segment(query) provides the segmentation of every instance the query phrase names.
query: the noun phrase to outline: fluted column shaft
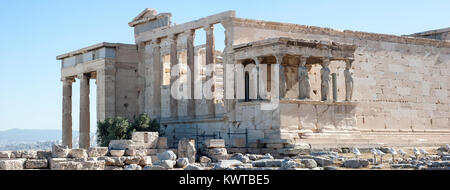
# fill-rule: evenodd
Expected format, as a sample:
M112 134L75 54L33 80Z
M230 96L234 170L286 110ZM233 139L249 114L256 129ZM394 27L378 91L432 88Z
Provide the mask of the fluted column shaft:
M80 131L79 138L79 147L81 148L88 149L90 146L90 119L89 100L90 102L89 93L90 92L89 85L89 80L90 76L84 74L80 76L80 120L79 122L80 126L79 133Z
M175 82L179 76L179 72L177 76L172 76L172 71L178 63L178 62L177 41L178 37L177 35L171 35L170 37L169 35L170 45L170 67L171 71L170 80L170 92L172 92L172 90L171 90ZM178 100L174 98L174 94L171 94L170 97L170 107L171 117L176 118L178 117Z
M209 25L204 28L206 32L206 65L215 64L215 48L214 33L214 29L213 25ZM207 99L206 101L208 106L208 110L209 114L213 117L215 117L215 104L214 99L215 95L215 85L213 85L212 90L213 94L212 99ZM206 78L206 81L213 80L214 78L214 71L212 74L208 76L207 74Z
M63 78L63 97L62 118L62 145L69 146L67 147L72 148L72 84L73 80L65 78L64 80Z
M194 42L195 30L189 30L184 33L187 35L187 39L186 43L187 47L187 65L190 71L189 73L188 71L188 95L189 99L187 104L188 116L193 117L195 117L195 101L194 97L195 91L195 79L194 75L195 67L195 55Z

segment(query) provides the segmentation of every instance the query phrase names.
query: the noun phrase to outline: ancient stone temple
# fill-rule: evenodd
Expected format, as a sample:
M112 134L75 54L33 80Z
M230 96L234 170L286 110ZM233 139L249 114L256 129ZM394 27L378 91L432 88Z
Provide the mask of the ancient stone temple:
M267 151L290 151L298 145L307 143L314 147L328 147L385 145L403 146L444 144L450 142L450 45L445 30L434 31L439 37L430 37L432 32L415 34L410 36L399 36L350 31L341 31L325 28L238 18L232 10L174 26L171 21L171 13L158 13L153 9L146 9L128 24L135 30L135 45L103 43L58 56L62 63L61 73L63 85L63 143L70 146L72 125L71 106L72 83L80 80L80 147L89 147L89 79L96 79L98 119L117 116L132 117L141 113L148 113L150 117L158 119L170 146L174 146L181 138L195 138L197 143L203 143L206 139L223 138L228 148L263 149ZM214 28L217 24L225 29L225 49L216 50ZM200 31L205 34L206 44L194 46L195 34ZM213 89L209 95L204 89Z

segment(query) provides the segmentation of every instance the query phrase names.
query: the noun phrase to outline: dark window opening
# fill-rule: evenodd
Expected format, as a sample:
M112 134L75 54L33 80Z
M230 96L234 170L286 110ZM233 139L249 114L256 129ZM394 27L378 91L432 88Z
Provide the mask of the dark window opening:
M250 100L250 91L249 87L250 81L249 72L245 72L245 102L249 102Z

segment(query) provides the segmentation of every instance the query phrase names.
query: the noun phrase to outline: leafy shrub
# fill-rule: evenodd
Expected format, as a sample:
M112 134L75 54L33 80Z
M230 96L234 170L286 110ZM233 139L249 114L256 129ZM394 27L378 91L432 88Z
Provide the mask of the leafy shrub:
M98 121L97 126L97 143L103 146L108 146L110 141L112 140L131 139L133 132L138 131L142 132L146 131L151 132L160 132L160 125L155 118L153 121L145 112L136 119L130 124L130 122L127 118L119 117L112 118L108 118L102 121Z

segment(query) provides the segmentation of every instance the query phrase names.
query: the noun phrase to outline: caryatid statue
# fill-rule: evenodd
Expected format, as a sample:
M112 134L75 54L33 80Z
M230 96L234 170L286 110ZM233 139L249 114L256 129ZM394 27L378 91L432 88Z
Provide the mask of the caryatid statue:
M350 101L352 100L353 90L353 83L354 85L353 77L353 73L351 69L353 60L351 59L347 59L346 62L346 69L344 70L345 84L346 93L345 96L345 101Z
M299 99L310 99L310 90L311 88L309 79L308 70L306 67L306 61L307 57L301 57L300 60L300 64L298 69L299 83Z
M330 58L323 58L322 67L321 71L320 69L321 77L321 101L325 101L328 100L329 91L330 87L330 74L331 72L329 68L328 67L330 63Z

